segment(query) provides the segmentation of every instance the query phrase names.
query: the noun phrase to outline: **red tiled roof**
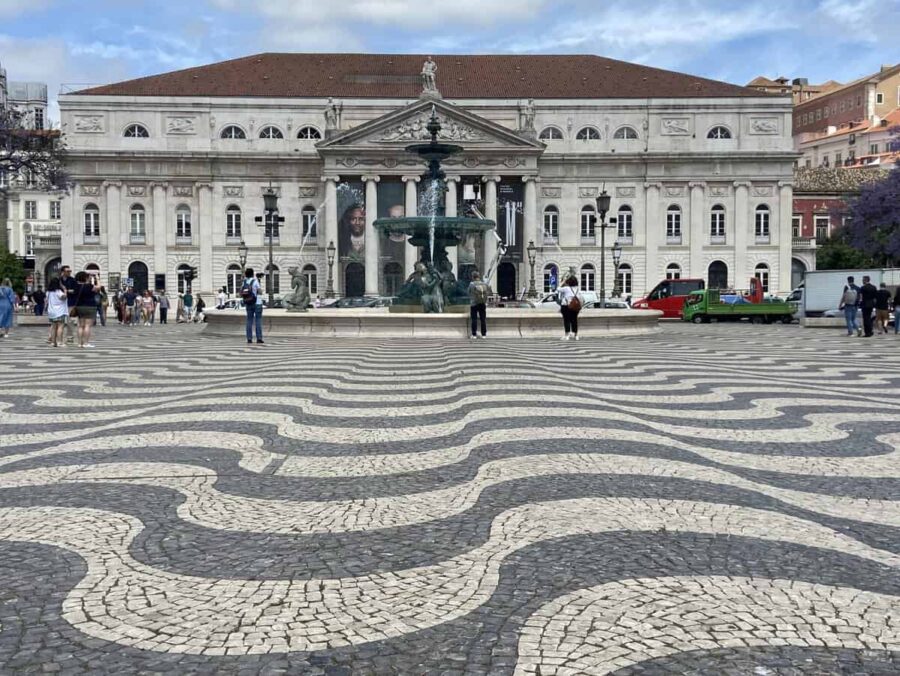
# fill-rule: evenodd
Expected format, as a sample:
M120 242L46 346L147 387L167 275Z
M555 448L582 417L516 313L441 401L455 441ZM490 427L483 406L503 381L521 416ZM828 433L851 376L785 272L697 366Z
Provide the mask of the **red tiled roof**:
M422 90L420 74L426 55L266 53L82 90L72 94L128 96L289 97L373 97L415 99ZM615 98L758 97L767 95L759 91L726 83L591 55L438 55L433 57L438 67L437 86L445 98Z

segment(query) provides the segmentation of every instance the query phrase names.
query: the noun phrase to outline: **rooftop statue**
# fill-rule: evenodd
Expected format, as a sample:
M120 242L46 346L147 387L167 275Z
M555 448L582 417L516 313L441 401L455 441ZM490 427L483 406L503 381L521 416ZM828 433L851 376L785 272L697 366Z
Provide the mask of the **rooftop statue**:
M436 85L436 78L437 66L430 55L423 65L421 73L423 84L423 95L440 96L439 92Z

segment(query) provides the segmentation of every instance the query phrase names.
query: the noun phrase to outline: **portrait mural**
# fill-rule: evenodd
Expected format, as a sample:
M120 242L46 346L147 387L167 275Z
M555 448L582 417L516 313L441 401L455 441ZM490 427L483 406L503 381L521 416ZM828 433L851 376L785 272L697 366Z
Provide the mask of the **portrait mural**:
M337 192L338 236L338 256L344 279L344 293L348 296L363 296L365 288L365 248L366 244L365 221L366 217L364 188L362 181L350 181L339 184Z
M405 185L399 177L382 177L381 181L377 184L378 218L400 218L405 216ZM404 261L406 242L406 235L399 233L390 233L380 232L380 259L382 263L396 262L402 265Z

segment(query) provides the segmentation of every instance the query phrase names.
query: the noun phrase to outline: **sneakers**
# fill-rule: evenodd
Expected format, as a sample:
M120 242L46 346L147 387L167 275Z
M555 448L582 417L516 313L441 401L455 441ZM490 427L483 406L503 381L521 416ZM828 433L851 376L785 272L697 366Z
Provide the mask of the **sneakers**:
M470 340L476 340L477 338L477 336L473 334L474 335L470 335Z
M561 338L562 341L566 341L570 340L570 334L566 334L565 336Z
M574 340L578 341L579 340L581 339L579 337L578 334L574 334Z
M488 337L486 335L482 335L481 334L480 339L484 340Z
M262 340L256 340L257 344L264 344L264 341Z
M95 345L93 344L87 343L89 344L85 344L81 347L86 348L95 348Z
M861 337L863 334L863 330L862 328L858 328L857 331L857 337Z

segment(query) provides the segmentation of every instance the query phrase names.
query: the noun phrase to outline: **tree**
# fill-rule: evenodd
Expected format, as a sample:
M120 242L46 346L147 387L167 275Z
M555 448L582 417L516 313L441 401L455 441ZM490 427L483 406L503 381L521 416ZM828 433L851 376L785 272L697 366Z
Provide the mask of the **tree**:
M22 261L19 257L9 251L4 247L0 245L0 282L4 279L9 278L12 282L13 288L18 294L23 295L25 288L25 281L26 275Z
M822 270L845 270L872 267L872 261L869 256L845 242L839 234L825 241L816 251L816 268Z
M858 196L849 200L847 213L849 221L843 233L847 243L854 247L870 258L874 264L888 266L900 259L900 166L889 173L884 179L862 186Z
M30 129L25 123L25 117L22 112L7 107L0 109L0 247L8 250L7 229L8 214L7 209L9 193L16 182L28 176L40 189L68 191L69 179L65 169L65 147L59 131L51 129L47 130Z

